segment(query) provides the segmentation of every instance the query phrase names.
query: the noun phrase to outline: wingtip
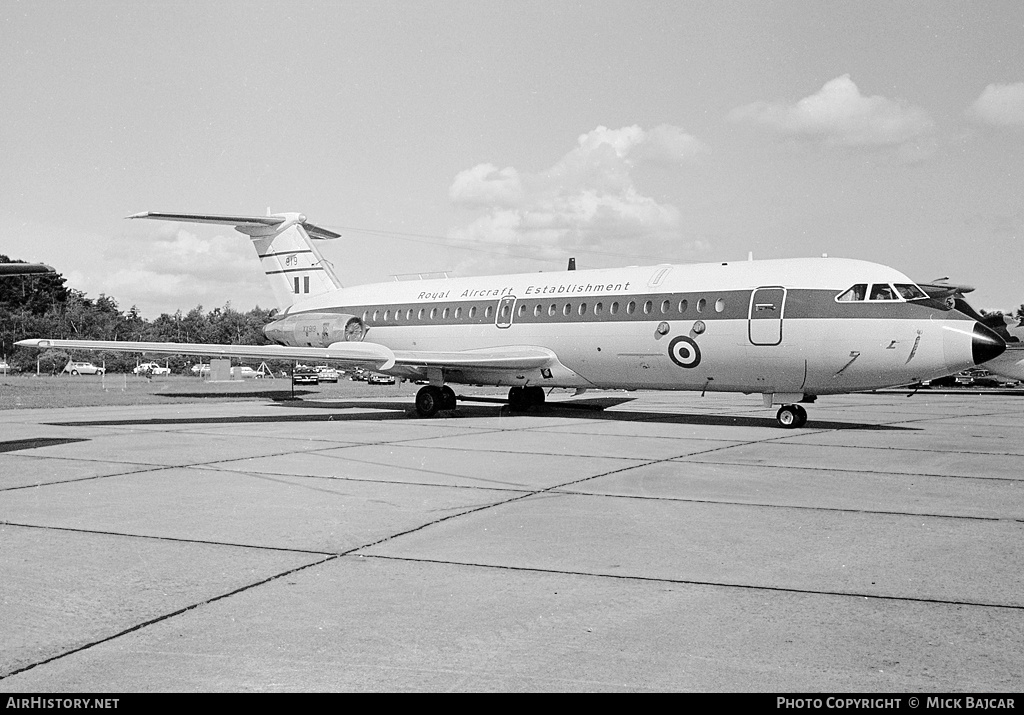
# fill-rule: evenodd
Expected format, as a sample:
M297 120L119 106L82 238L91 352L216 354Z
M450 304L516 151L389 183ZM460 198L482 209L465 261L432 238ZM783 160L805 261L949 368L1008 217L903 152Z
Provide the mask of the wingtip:
M131 219L146 218L149 216L149 212L141 212L134 214L124 217L127 219Z

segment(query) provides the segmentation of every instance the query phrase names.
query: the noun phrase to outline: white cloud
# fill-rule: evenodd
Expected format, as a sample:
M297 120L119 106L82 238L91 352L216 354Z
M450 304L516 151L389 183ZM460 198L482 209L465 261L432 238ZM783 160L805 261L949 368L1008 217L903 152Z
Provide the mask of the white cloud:
M783 135L818 140L828 145L847 147L887 147L926 142L934 130L934 124L926 112L901 100L895 100L880 96L864 97L847 74L826 83L819 92L802 99L794 105L764 102L757 102L734 109L728 116L732 121L753 123L767 127Z
M451 200L460 204L492 206L514 205L521 201L523 192L518 173L514 168L506 168L502 170L491 164L480 164L457 175L449 191Z
M600 126L578 138L577 146L544 172L526 173L511 167L500 170L492 164L482 164L457 174L449 193L455 204L485 212L469 225L451 232L450 237L493 248L515 246L528 251L534 258L560 259L570 252L612 253L620 256L668 253L677 256L695 251L694 244L681 245L681 215L677 208L641 194L634 183L633 170L646 163L681 165L706 152L705 147L695 138L668 124L646 131L636 125L615 130ZM461 273L495 269L494 259L472 258L455 269Z
M250 240L240 234L218 235L204 239L176 225L166 224L145 236L120 237L108 243L103 255L108 269L102 280L103 292L117 299L123 311L136 303L144 315L152 317L161 312L186 311L200 304L207 310L230 303L237 309L245 311L257 304L267 308L275 304Z
M1004 85L989 84L968 110L968 115L973 119L979 122L997 127L1024 126L1024 82Z

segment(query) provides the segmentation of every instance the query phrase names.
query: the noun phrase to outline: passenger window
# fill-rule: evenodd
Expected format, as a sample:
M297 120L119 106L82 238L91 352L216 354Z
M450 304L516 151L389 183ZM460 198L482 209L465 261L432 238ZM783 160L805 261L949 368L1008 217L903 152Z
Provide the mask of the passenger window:
M477 312L477 308L476 306L472 306L469 312L469 316L471 319L475 318Z
M540 304L536 304L534 310L534 316L536 317L540 317L542 312L542 307Z
M610 307L610 311L612 315L616 315L618 312L619 308L619 304L617 301L613 301L613 302Z
M549 307L548 311L548 315L551 316L555 316L557 312L557 308L556 304L551 304Z
M865 300L867 293L867 284L856 284L835 298L837 301L846 302L862 301Z
M678 311L680 314L685 313L688 308L688 302L685 298L679 302L678 307Z
M906 300L914 300L927 298L927 296L920 288L913 284L895 284L895 287L899 294Z
M626 310L627 314L632 314L635 312L635 308L636 306L634 301L630 301L627 305Z
M668 313L670 309L671 305L671 301L667 299L662 302L661 310L662 314Z
M870 300L895 300L895 298L892 287L887 284L873 284L870 296Z

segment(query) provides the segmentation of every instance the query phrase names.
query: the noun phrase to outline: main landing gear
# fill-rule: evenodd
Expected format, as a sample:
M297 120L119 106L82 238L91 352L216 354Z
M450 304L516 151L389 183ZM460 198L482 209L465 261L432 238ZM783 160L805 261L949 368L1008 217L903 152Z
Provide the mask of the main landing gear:
M525 411L534 406L539 406L544 404L545 400L545 393L543 387L539 386L515 386L509 389L508 402L510 410L514 412L520 412Z
M800 404L793 404L791 405L785 405L779 409L776 418L781 427L789 429L802 427L807 422L807 412Z
M418 391L415 402L417 413L422 417L431 417L441 410L450 410L456 408L456 396L452 388L446 385L441 387L433 385L427 385Z

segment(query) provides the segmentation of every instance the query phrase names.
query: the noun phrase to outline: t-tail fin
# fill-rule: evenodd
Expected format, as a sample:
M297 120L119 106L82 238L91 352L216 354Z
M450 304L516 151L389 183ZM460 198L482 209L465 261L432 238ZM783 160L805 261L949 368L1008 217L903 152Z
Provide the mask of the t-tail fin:
M144 212L127 217L196 223L231 224L237 231L250 236L275 295L279 308L283 311L299 300L329 292L342 287L332 268L323 258L311 239L327 239L340 238L339 234L306 222L305 216L297 213L283 213L264 216L241 216Z

